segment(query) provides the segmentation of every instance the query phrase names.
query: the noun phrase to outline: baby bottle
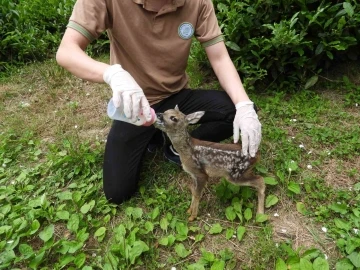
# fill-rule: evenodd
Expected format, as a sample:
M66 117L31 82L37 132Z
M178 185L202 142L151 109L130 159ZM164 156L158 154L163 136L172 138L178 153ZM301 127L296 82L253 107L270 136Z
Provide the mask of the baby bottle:
M113 99L111 98L108 104L107 109L107 113L110 118L114 120L117 120L130 123L139 126L149 126L153 124L156 120L156 116L155 111L151 108L150 107L151 113L151 120L147 123L145 116L144 116L141 111L141 114L137 116L137 120L134 122L131 121L131 119L127 118L124 113L123 110L123 104L120 105L120 107L116 108L113 102Z

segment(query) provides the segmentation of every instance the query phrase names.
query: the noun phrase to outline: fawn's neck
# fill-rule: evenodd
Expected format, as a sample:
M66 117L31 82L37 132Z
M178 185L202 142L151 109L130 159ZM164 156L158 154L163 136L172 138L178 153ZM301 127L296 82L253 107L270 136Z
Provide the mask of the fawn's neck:
M171 141L174 147L179 154L180 156L189 154L192 152L192 148L193 146L191 142L191 138L188 132L186 131L184 132L179 132L172 134L168 134L169 138Z

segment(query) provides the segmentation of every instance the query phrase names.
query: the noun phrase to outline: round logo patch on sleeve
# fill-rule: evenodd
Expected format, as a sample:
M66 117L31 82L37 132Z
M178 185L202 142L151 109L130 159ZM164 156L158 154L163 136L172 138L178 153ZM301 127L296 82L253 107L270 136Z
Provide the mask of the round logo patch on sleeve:
M188 22L184 22L179 26L178 31L178 33L181 38L186 40L191 38L193 36L194 32L194 28L192 24Z

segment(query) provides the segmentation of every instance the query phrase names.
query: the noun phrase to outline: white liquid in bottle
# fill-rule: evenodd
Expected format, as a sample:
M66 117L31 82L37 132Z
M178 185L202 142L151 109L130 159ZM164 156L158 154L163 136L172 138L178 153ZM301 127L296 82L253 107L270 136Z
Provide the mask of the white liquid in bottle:
M141 114L137 116L137 120L134 122L131 121L131 119L127 118L124 113L123 110L123 104L120 105L120 107L116 108L113 102L113 99L111 98L108 104L107 111L108 116L112 119L121 121L125 122L139 126L149 126L153 124L156 120L156 117L155 112L151 107L151 113L152 119L148 122L147 123L145 116Z

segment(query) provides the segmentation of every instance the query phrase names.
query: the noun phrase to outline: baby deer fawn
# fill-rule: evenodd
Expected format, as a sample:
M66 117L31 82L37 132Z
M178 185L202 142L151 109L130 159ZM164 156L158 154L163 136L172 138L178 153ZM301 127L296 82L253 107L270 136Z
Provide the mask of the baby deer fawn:
M155 127L165 132L168 136L176 150L179 154L183 169L190 174L194 181L190 187L192 194L192 201L188 213L190 214L189 221L193 221L197 217L199 202L204 187L209 177L223 177L233 184L253 187L257 190L258 198L258 202L257 213L264 213L264 207L265 185L263 178L252 173L252 168L259 159L259 153L253 158L243 155L239 144L226 144L203 141L191 137L187 129L188 125L197 123L201 117L206 113L202 111L196 112L185 116L176 105L175 109L171 109L157 115L157 121L154 123Z

